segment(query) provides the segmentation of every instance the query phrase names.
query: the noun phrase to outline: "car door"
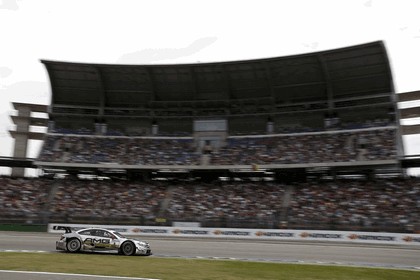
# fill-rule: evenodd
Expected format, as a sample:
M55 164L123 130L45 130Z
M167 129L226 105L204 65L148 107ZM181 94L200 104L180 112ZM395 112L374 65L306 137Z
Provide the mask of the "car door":
M80 231L77 233L79 234L83 244L83 249L86 250L92 250L92 251L96 249L96 244L98 241L96 230L97 229L88 229Z
M93 240L92 240L95 247L95 250L112 250L114 246L113 247L113 242L112 237L108 231L100 229L99 229L93 232Z

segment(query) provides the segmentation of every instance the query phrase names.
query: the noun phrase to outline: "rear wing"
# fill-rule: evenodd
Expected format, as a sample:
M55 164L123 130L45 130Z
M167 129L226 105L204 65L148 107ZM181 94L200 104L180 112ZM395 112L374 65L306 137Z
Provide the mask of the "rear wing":
M72 231L71 227L67 226L53 226L53 229L56 230L65 230L65 233L71 233Z

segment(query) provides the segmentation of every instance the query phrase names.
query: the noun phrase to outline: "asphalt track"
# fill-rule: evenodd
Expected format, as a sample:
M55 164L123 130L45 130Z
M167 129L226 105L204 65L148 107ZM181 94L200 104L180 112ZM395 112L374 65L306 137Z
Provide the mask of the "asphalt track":
M203 258L210 259L223 259L274 262L288 263L317 264L377 267L420 270L420 246L396 246L360 245L341 243L280 242L272 241L257 241L226 239L203 239L148 237L143 239L149 242L155 257ZM60 236L56 234L37 233L0 232L0 252L28 252L56 253L55 242ZM8 273L0 270L0 279L28 279L27 275ZM32 275L34 279L54 279L52 275L47 276L41 275ZM68 279L61 275L58 279Z

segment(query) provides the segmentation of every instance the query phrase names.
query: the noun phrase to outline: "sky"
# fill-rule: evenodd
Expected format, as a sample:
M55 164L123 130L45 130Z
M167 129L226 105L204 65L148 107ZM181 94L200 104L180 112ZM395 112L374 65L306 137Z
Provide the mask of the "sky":
M227 0L38 0L0 0L0 97L0 156L12 156L14 145L8 131L15 128L9 116L15 113L10 102L23 102L49 105L51 98L51 92L48 75L40 59L90 63L125 64L166 64L211 62L266 58L309 53L367 43L380 40L384 41L391 65L396 93L420 90L420 1L414 0ZM420 154L420 136L404 137L406 154ZM41 141L31 141L27 157L36 157L39 152ZM8 168L0 168L0 174L8 174ZM420 120L414 120L409 123L420 124Z

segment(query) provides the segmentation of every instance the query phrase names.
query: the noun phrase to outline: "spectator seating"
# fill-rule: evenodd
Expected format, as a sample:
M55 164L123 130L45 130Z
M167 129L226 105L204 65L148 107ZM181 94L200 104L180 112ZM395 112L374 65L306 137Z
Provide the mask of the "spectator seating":
M261 165L278 164L297 164L335 162L348 162L396 159L396 128L390 127L365 129L322 132L252 136L232 136L227 138L225 144L219 150L214 148L209 160L209 165L244 165L257 164ZM132 165L199 165L201 161L201 152L196 146L192 137L128 137L108 136L49 134L39 157L39 161L73 163L112 163Z
M420 214L420 178L367 180L346 179L331 181L318 181L288 184L283 184L272 182L219 182L215 183L187 182L135 182L125 181L33 178L29 179L15 179L1 176L0 181L0 204L1 218L3 222L18 220L28 222L58 222L117 223L143 225L170 225L174 221L198 222L205 226L308 229L327 229L373 231L420 232L420 224L418 220Z

